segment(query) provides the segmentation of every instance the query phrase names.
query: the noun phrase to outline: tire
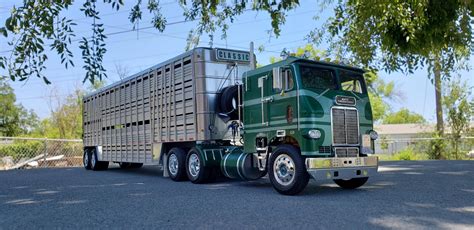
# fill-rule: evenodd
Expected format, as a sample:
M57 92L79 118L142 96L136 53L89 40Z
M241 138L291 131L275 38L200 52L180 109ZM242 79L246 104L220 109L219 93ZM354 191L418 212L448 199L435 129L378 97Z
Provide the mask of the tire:
M109 162L107 161L98 161L98 157L95 148L91 150L92 154L91 159L91 169L95 171L104 170L106 170L108 168Z
M242 94L242 90L240 90L240 103L239 102L238 97L239 87L235 85L233 86L229 86L224 88L221 92L218 99L218 111L219 113L223 113L229 116L230 120L237 120L238 118L238 104L240 104L241 104L243 95Z
M121 169L125 169L130 168L131 164L132 163L126 162L120 162L118 163Z
M280 193L286 195L294 195L300 193L307 186L309 179L309 175L306 170L305 163L303 158L300 154L299 150L293 146L284 144L277 147L271 155L269 163L269 169L268 174L272 185L275 190Z
M131 163L130 166L130 168L137 169L142 167L143 165L143 163Z
M201 154L194 148L188 152L186 159L186 173L188 178L191 182L196 184L200 184L208 182L210 178L210 174L212 173L212 168L206 167L203 166L204 161L202 158Z
M170 178L174 181L182 181L186 179L187 178L186 171L186 153L183 149L179 148L173 148L168 152L167 163L167 167L166 169Z
M83 165L86 170L90 170L91 168L91 153L90 149L86 148L85 150L84 148L83 161Z
M334 180L335 183L339 186L344 189L355 189L363 185L368 181L368 177L364 177L360 178L353 178L348 180L338 179Z

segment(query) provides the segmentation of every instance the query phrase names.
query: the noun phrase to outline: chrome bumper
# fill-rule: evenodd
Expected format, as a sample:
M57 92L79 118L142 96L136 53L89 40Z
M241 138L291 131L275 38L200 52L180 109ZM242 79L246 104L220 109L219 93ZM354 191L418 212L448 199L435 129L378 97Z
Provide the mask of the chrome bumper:
M348 179L362 177L368 177L377 173L378 165L378 157L374 156L370 156L366 157L359 157L337 158L306 158L306 167L308 172L313 178L317 180L332 179Z

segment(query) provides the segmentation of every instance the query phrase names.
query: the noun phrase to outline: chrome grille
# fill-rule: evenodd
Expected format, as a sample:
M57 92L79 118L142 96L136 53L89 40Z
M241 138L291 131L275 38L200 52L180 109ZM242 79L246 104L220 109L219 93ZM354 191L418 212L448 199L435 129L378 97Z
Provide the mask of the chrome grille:
M352 144L359 144L359 133L358 114L357 110L353 109L339 108L332 108L332 122L333 140L333 144L337 145Z
M335 151L336 157L357 157L359 152L359 149L357 148L335 148Z

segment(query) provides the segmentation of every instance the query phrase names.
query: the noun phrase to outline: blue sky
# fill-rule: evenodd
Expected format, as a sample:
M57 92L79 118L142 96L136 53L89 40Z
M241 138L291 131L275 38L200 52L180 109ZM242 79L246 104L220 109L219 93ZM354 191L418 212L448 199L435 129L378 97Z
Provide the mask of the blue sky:
M227 39L223 41L218 33L214 38L214 47L225 47L237 49L248 49L249 42L254 41L256 48L262 45L266 48L264 52L257 52L257 61L261 64L267 64L271 56L278 56L284 48L293 50L306 44L305 36L314 28L320 27L322 20L316 21L312 18L317 15L323 19L332 13L330 8L320 14L320 8L316 0L302 0L300 7L288 13L287 21L283 27L280 37L269 36L270 20L268 14L261 12L247 12L230 25ZM116 65L124 67L132 74L184 52L188 31L197 25L194 21L169 25L163 33L153 29L149 29L118 34L109 36L107 42L108 51L105 57L104 65L107 70L109 78L105 81L112 83L119 79L116 73ZM48 86L40 79L32 78L26 82L11 82L17 96L17 101L29 109L33 109L41 118L47 117L55 103L51 103L50 95L65 96L77 87L86 87L81 83L85 73L79 50L74 47L76 68L65 69L57 58L50 55L45 73L53 84ZM411 75L406 76L400 73L380 73L383 80L390 81L395 81L397 90L402 94L401 99L391 102L394 112L403 107L423 115L428 120L433 122L435 118L434 88L428 79L426 70L422 69ZM128 19L131 0L119 11L112 10L110 6L98 1L106 34L133 28ZM91 36L90 27L91 20L85 18L79 9L81 4L77 4L64 13L78 24L75 28L77 38ZM161 0L163 13L168 19L169 23L183 21L182 10L174 0ZM4 22L9 14L9 10L14 4L19 5L21 1L3 0L0 4L0 21ZM474 86L474 78L470 72L461 72L462 79L468 80L469 86ZM4 38L0 38L0 52L11 49ZM139 27L150 27L150 18L145 16ZM208 36L204 35L201 39L200 46L208 46ZM474 58L470 58L470 65L474 67ZM77 42L71 46L77 47ZM326 47L317 47L323 49Z

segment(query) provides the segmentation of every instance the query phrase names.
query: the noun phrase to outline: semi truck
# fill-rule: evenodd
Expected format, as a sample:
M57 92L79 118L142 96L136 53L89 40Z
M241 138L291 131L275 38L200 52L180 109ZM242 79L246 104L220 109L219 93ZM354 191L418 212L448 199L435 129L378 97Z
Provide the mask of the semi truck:
M364 185L369 177L377 173L378 158L372 155L377 134L373 129L373 117L363 70L358 68L295 57L290 57L278 62L257 68L252 43L250 50L237 50L218 48L195 48L191 50L87 95L83 99L83 137L84 147L83 164L86 170L106 170L110 162L117 163L122 168L138 168L144 165L160 165L163 169L163 176L175 181L189 180L193 183L208 183L220 175L230 178L242 180L256 180L267 175L274 189L281 194L292 195L300 193L307 185L311 177L317 180L332 180L342 188L353 189Z

